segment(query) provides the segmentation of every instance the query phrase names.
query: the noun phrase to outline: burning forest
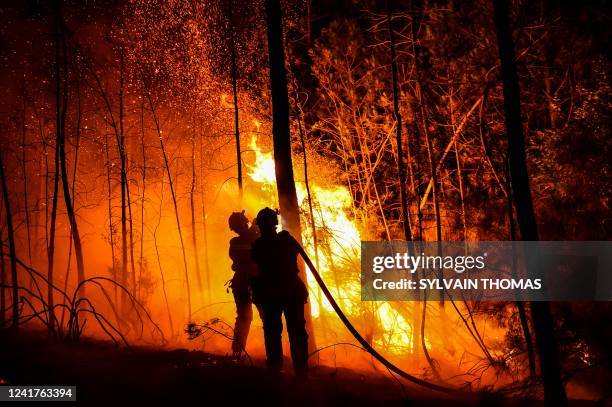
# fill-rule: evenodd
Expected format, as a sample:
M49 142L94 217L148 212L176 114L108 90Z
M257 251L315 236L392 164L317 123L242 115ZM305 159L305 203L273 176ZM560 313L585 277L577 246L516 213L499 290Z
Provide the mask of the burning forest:
M423 405L603 405L610 402L610 302L594 296L590 301L507 299L488 302L435 289L418 300L370 300L365 293L364 254L370 242L433 244L440 256L443 243L470 245L480 242L596 241L609 248L611 179L610 98L607 5L602 0L571 3L510 1L238 0L175 1L149 0L24 0L0 6L2 74L0 153L0 297L0 386L76 385L76 400L88 405L129 399L134 403L202 400L232 402L233 381L246 386L238 401L260 396L274 404L370 404L413 402ZM284 320L285 368L273 370L274 301L266 299L265 267L277 270L287 256L308 298L292 309L297 291L282 286ZM300 372L300 339L308 349ZM291 358L299 380L292 382Z

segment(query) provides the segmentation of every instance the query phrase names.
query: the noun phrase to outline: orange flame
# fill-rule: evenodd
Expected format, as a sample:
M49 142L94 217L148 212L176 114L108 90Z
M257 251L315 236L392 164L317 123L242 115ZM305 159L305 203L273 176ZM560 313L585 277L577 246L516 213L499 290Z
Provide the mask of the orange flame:
M363 314L365 304L360 301L360 285L359 274L361 234L355 221L349 218L352 207L352 197L347 187L343 185L324 186L311 178L309 181L318 246L317 251L318 256L314 256L315 250L315 241L313 231L309 224L304 218L310 215L306 185L302 182L296 184L297 195L303 219L302 240L306 250L313 259L318 258L318 270L338 302L348 316L357 317ZM375 311L375 319L382 332L380 338L374 338L374 344L383 345L390 351L405 352L407 348L412 351L412 328L409 322L387 303L377 303L378 307ZM257 138L253 136L250 142L250 148L255 154L254 163L246 165L248 177L263 191L268 201L277 203L275 168L273 153L262 151L257 142ZM311 310L313 318L321 317L324 313L333 314L333 309L322 293L314 279L308 279L308 284L311 295ZM334 272L343 267L351 271L349 280L345 276L341 283L336 280Z

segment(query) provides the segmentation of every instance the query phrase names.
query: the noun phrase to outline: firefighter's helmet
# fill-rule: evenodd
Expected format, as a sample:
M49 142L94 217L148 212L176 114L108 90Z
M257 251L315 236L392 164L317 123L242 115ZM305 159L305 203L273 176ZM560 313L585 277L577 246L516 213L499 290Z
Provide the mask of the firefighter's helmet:
M278 212L268 207L267 207L259 211L255 220L256 224L262 229L266 228L266 226L274 226L278 225Z
M234 212L229 216L228 223L230 229L234 231L237 231L241 229L246 225L248 228L248 219L245 214L244 210L240 212Z

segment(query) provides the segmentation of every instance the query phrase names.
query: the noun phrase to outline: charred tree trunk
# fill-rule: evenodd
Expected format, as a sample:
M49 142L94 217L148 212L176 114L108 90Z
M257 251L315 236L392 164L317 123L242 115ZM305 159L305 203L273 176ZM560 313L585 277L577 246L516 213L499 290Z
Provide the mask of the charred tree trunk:
M192 310L191 299L191 290L190 286L186 252L183 235L181 227L178 206L168 157L166 151L161 129L150 93L147 90L146 95L151 112L157 134L159 140L165 167L168 178L177 226L182 254L183 266L184 267L186 291L188 314L188 319L191 323Z
M128 207L129 233L129 239L130 261L130 268L132 284L132 290L134 295L138 298L139 288L139 284L140 282L136 280L135 263L134 246L133 223L132 207L129 189L128 183L126 183L127 209Z
M59 5L56 12L58 41L61 43L63 64L63 78L61 110L61 116L59 120L60 127L57 133L58 138L60 167L61 179L64 199L69 220L77 265L77 276L79 285L85 279L84 264L82 246L74 209L71 198L71 194L67 168L65 142L66 130L65 130L68 100L68 76L67 49L64 28L65 28ZM81 295L85 294L83 286L80 290Z
M126 160L122 145L124 144L121 136L123 132L120 129L118 124L111 104L110 97L105 90L100 77L94 68L90 66L89 71L95 82L98 91L106 109L115 138L115 142L118 149L120 164L121 207L121 255L122 253L120 275L118 278L121 285L127 287L127 240L126 189L127 182L126 165ZM127 307L127 294L125 290L121 290L120 302L122 307ZM110 162L108 158L107 156L107 162ZM109 200L111 199L109 192ZM108 175L110 178L110 171ZM121 95L120 99L123 99Z
M129 227L129 245L130 267L132 293L137 296L137 286L135 269L134 252L133 221L131 201L129 189L128 170L127 166L128 162L126 146L126 139L124 125L124 93L125 88L124 83L124 51L121 47L120 54L120 66L119 73L120 77L119 90L119 124L120 144L119 148L121 157L121 173L122 195L122 230L123 238L122 242L127 245L126 232L127 227ZM124 285L127 280L127 269L123 269L123 280ZM126 265L127 268L127 253L124 253ZM124 245L124 252L128 249ZM126 216L126 208L127 210L127 219Z
M17 271L16 251L15 248L14 231L12 219L12 214L10 205L8 187L4 169L4 163L2 155L0 151L0 179L2 183L2 194L4 202L5 213L7 229L7 235L9 243L9 249L11 273L12 293L12 328L17 329L19 325L19 299Z
M438 170L435 164L433 147L429 127L427 105L428 99L432 94L431 90L429 86L427 74L429 73L430 63L427 50L419 42L418 36L424 15L423 14L423 6L419 0L412 4L415 8L416 14L412 21L412 40L416 77L415 92L418 103L422 130L427 151L430 172L432 197L433 201L436 231L437 251L438 255L441 255L442 227L441 222L439 185L438 178ZM443 290L439 290L439 305L444 307L444 294Z
M301 108L296 107L298 118L297 116L301 148L302 148L302 155L304 170L304 182L305 184L308 202L313 242L313 246L315 254L315 263L318 268L319 266L319 253L318 242L314 212L308 172L308 165L306 145L305 141L304 126L305 124L302 119ZM296 98L296 104L299 103Z
M196 145L195 136L195 127L192 139L192 153L191 151L192 176L190 192L190 203L191 225L191 231L192 237L191 241L194 258L194 262L196 277L196 281L198 285L198 289L200 298L203 299L203 288L201 276L201 271L199 253L197 239L197 228L195 212L195 197L197 180L196 175L195 149Z
M46 197L44 194L45 187L47 179L47 157L45 157L41 160L36 160L36 167L37 181L35 185L36 190L35 195L34 213L33 236L34 247L35 253L42 253L42 240L40 235L42 222L42 212L44 207L46 213ZM36 107L33 108L34 117L39 124L39 119L36 111ZM41 264L42 257L37 259L36 267L41 268L42 262ZM41 145L45 146L46 142L45 138L41 137L39 140ZM43 146L43 151L46 152L46 147ZM41 183L41 177L45 181ZM46 240L44 247L46 252Z
M144 235L145 213L145 200L147 167L145 138L144 115L144 98L142 98L141 103L141 143L142 165L142 173L141 210L140 241L140 250L139 273L139 281L142 281L144 262Z
M111 178L111 166L109 154L109 144L108 135L109 134L105 133L105 152L107 172L107 183L108 207L107 207L109 219L109 235L111 251L112 263L112 277L115 281L117 278L117 273L115 260L114 234L113 221L112 209ZM116 285L113 285L114 289L114 302L118 303L117 287Z
M27 162L27 156L26 152L27 142L27 133L26 110L26 93L25 84L23 84L22 95L23 100L22 113L22 138L21 142L22 164L23 190L24 208L26 225L28 257L30 265L33 268L32 257L32 248L29 205L28 192Z
M239 113L237 89L237 61L235 37L235 28L233 18L233 0L229 0L229 13L230 35L231 68L232 80L232 85L234 108L234 118L235 136L237 165L237 175L240 203L242 205L243 193L243 182L242 171L241 150L239 124Z
M417 197L421 197L421 161L419 129L416 120L416 112L412 107L413 118L411 127L413 131L415 143L415 170L416 185L415 192ZM417 346L422 346L421 330L425 330L421 326L421 307L425 308L425 301L415 301L414 304L412 321L414 326L413 335L414 353L416 354ZM420 205L417 201L418 242L423 242L423 213ZM414 278L415 280L419 277L415 272ZM414 247L419 247L421 243L419 243ZM426 350L427 349L423 348L425 354Z
M49 231L48 234L48 257L47 278L49 282L47 295L50 312L49 325L49 330L53 331L55 326L54 307L54 293L51 285L54 283L54 267L55 245L58 198L60 172L59 155L59 143L61 127L61 54L62 47L60 38L62 34L59 22L59 16L55 20L55 53L54 70L55 76L55 104L56 126L56 134L54 160L54 180ZM59 15L59 9L56 13Z
M301 245L301 228L299 214L299 209L292 165L290 128L289 117L289 102L283 40L282 13L280 0L265 0L265 7L266 15L270 73L270 79L273 121L273 135L275 170L279 203L284 225ZM307 330L309 334L309 347L314 349L314 334L309 303L305 311ZM303 263L301 263L300 277L306 282L306 278Z
M430 176L432 181L432 196L434 208L436 231L437 252L438 256L442 256L442 250L441 246L442 242L441 219L438 186L437 169L434 163L434 159L433 155L434 153L430 135L427 126L425 108L424 110L422 98L420 98L421 102L421 115L423 132L427 149L428 159L430 172ZM444 306L444 290L438 290L439 298L439 305ZM438 279L441 280L440 276Z
M0 329L4 328L6 323L6 292L5 288L6 284L6 273L4 257L2 230L0 228ZM0 212L1 210L1 204L0 206Z
M297 120L300 143L302 151L302 158L304 170L304 182L307 195L310 220L310 227L312 231L312 235L315 258L315 264L318 269L320 267L319 258L319 245L316 227L312 195L310 185L308 168L307 149L305 139L306 127L306 123L304 119L303 109L299 99L298 84L295 75L293 65L289 62L290 69L296 120Z
M515 302L519 315L519 317L525 341L528 358L530 375L533 379L536 377L536 370L535 353L533 347L533 343L526 311L524 303L518 298ZM513 277L517 278L515 259L516 258L514 241L516 240L516 232L513 212L512 193L512 189L510 183L509 163L506 159L506 189L508 194L507 198L510 239L512 242L512 260L512 269Z
M396 125L397 160L400 191L401 206L404 236L406 241L412 241L412 237L410 220L407 200L406 187L406 172L403 152L402 119L399 104L399 93L397 67L394 32L393 30L390 0L387 0L387 19L389 35L391 56L393 99L394 113Z
M124 120L125 116L124 111L125 88L124 83L124 51L121 47L120 54L120 76L119 99L119 122L121 146L120 148L123 156L122 163L122 184L125 190L125 196L128 215L130 268L132 288L132 294L137 295L138 290L136 278L134 248L133 223L133 218L128 173L128 161L126 145L126 140L124 124Z
M522 124L520 104L520 94L514 47L509 18L509 9L506 0L493 0L495 21L503 82L505 122L508 139L509 166L513 193L521 239L527 241L535 241L539 240L538 232L530 189ZM541 372L544 388L545 402L546 406L567 406L567 398L561 377L561 369L558 349L554 333L554 324L550 304L546 302L531 302L532 321L535 332L539 355Z
M164 298L169 324L170 330L174 335L174 328L171 310L170 309L168 297L166 287L166 282L162 265L158 242L157 238L157 234L161 221L163 208L164 194L164 187L163 185L164 177L162 172L161 187L159 209L159 215L157 223L153 231L153 236L155 249L162 287L162 291Z
M123 286L127 287L128 250L127 212L127 181L125 143L123 127L123 51L121 51L120 81L119 110L119 131L115 128L117 139L120 161L121 204L121 225L122 251L121 274L120 280ZM127 307L127 294L122 289L121 299L122 307Z
M210 270L208 246L208 241L207 218L205 195L204 172L204 138L201 134L200 139L200 171L201 193L200 192L201 201L202 234L203 237L202 241L204 254L204 269L206 280L207 297L209 302L212 303L212 296L211 285Z
M411 43L412 47L414 69L416 74L416 80L414 85L415 103L412 107L413 119L413 124L416 141L417 181L417 188L418 196L421 197L421 172L420 133L422 130L428 155L433 186L437 186L436 170L433 165L432 149L426 119L425 101L422 92L421 84L425 82L424 77L423 57L424 53L418 39L421 23L423 19L423 6L419 0L411 2L411 10L415 13L411 19ZM434 375L439 378L438 365L431 357L426 347L425 329L427 309L427 298L428 292L425 290L423 294L423 300L420 304L422 308L422 317L420 320L420 338L422 351ZM419 241L424 241L423 214L421 205L417 204L418 211L419 231ZM440 218L436 216L436 228L438 244L438 253L441 249L441 237ZM439 216L439 208L436 192L434 193L434 208ZM440 297L443 298L443 294L440 290Z
M415 170L416 186L415 191L417 197L421 197L422 171L421 166L421 150L420 143L419 130L418 125L416 121L416 111L413 106L412 110L413 112L413 120L412 127L414 135L415 155ZM418 238L419 241L423 241L423 212L420 204L417 202Z
M424 297L422 303L422 317L420 323L420 333L419 337L421 342L420 344L427 362L431 369L432 374L436 377L437 380L441 381L441 377L438 370L438 364L430 355L426 345L426 337L425 333L427 309L427 291L424 291Z
M71 181L72 183L71 187L72 193L71 199L73 207L75 203L76 185L76 181L79 158L79 152L81 136L81 117L82 119L81 103L80 84L78 79L76 83L77 91L77 109L76 132L76 140L74 160L74 170ZM69 235L69 245L68 258L63 288L64 292L67 292L69 276L70 274L73 246L73 241L72 228ZM60 322L60 326L63 326L65 315L65 308L62 308L62 316Z
M432 197L434 208L436 231L436 241L440 242L442 240L441 223L441 217L439 201L438 186L439 185L438 180L437 168L435 162L433 154L434 154L431 138L427 129L427 125L425 109L421 106L421 116L424 137L427 150L430 175L432 182Z

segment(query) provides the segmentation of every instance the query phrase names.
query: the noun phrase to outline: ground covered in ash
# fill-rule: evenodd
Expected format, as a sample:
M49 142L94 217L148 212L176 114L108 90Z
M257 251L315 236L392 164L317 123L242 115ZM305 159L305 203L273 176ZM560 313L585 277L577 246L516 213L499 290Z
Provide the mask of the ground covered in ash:
M289 370L280 374L269 371L261 361L255 361L255 366L237 363L226 358L199 351L156 349L137 346L131 350L119 348L108 342L84 340L79 343L67 343L48 338L45 332L22 331L18 333L0 331L0 379L3 384L28 385L76 385L78 405L197 405L216 406L220 405L269 406L285 405L294 406L334 406L347 407L372 405L449 406L501 406L540 405L536 402L505 400L492 394L449 397L388 378L367 376L355 371L321 366L313 369L308 379L304 381L295 379Z

